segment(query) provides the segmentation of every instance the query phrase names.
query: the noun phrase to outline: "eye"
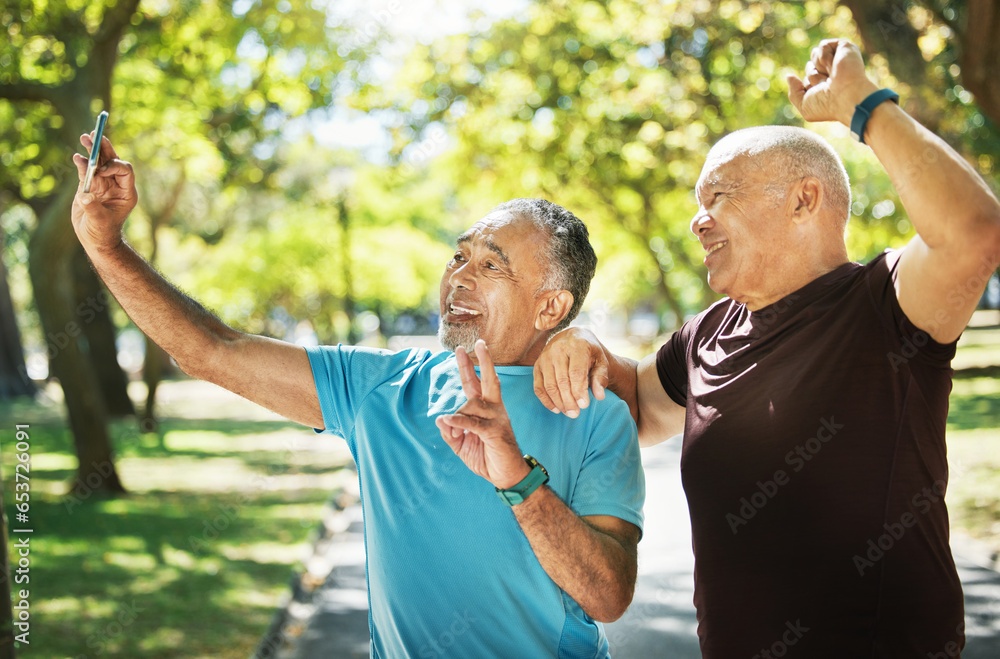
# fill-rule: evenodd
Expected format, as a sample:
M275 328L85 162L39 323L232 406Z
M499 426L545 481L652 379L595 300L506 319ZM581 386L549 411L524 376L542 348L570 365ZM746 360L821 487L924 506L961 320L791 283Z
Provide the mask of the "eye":
M451 262L456 263L460 263L465 261L464 257L460 252L456 252L452 258Z
M488 269L494 270L498 270L499 268L491 261L487 261L484 266Z

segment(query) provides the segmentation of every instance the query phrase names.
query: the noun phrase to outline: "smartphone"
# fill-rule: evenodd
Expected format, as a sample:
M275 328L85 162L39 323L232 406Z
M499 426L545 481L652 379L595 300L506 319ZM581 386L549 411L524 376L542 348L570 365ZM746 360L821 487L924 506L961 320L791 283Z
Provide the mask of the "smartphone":
M100 149L104 128L109 115L107 111L102 111L98 117L94 136L94 140L91 149L85 177L83 191L89 193L93 177L99 161Z

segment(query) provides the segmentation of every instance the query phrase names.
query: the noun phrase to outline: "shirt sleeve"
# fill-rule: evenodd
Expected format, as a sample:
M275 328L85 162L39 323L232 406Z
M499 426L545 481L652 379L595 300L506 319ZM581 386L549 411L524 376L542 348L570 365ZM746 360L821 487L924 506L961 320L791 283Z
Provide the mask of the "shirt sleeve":
M318 430L349 438L353 430L357 413L366 396L379 386L404 369L414 359L413 350L395 353L385 350L362 347L337 345L310 347L306 348L313 374L325 427Z
M674 402L683 407L687 406L688 376L688 366L687 362L688 344L692 335L695 321L702 316L698 316L684 324L681 329L675 332L659 350L656 357L656 367L661 384L668 395Z
M570 506L579 516L596 515L607 515L617 517L634 524L642 531L643 525L643 506L645 498L645 483L641 462L636 426L625 403L609 392L603 406L607 410L597 419L591 433Z
M948 367L956 352L957 340L946 344L938 343L926 332L916 327L905 314L900 305L896 294L894 282L895 273L901 254L899 250L887 249L866 266L869 285L875 305L885 321L892 329L900 343L898 354L893 353L889 355L891 361L897 369L900 364L912 361L936 367Z

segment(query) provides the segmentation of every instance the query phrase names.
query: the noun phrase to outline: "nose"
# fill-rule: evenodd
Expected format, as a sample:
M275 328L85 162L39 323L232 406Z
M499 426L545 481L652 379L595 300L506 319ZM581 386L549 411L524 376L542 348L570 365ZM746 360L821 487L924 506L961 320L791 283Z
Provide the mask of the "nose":
M715 221L707 211L702 208L694 216L690 224L690 231L697 236L699 236L714 227Z
M473 266L469 261L454 270L449 277L449 283L454 288L462 288L468 290L476 290L476 281L473 271Z

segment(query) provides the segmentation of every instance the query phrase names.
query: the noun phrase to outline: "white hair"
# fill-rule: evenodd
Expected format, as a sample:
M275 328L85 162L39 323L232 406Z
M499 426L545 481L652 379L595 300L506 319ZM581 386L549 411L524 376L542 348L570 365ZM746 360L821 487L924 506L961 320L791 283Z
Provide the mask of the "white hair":
M737 130L723 138L713 146L707 157L707 162L726 162L741 155L760 163L761 167L780 172L790 178L814 177L820 181L825 193L824 206L829 208L844 225L849 218L851 199L850 182L845 168L839 156L825 139L807 129L791 126L763 126Z

